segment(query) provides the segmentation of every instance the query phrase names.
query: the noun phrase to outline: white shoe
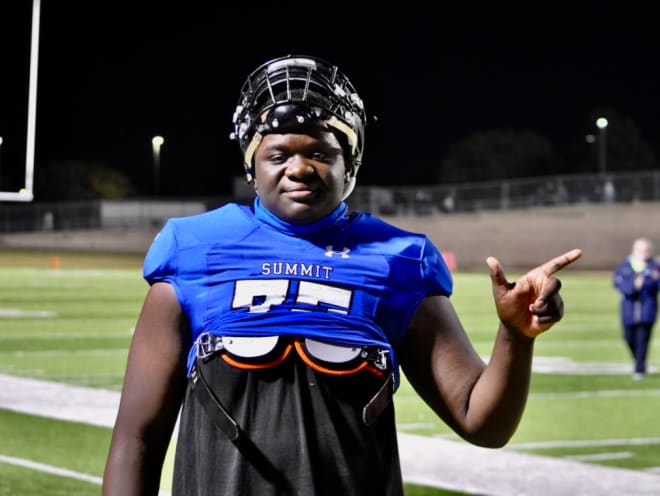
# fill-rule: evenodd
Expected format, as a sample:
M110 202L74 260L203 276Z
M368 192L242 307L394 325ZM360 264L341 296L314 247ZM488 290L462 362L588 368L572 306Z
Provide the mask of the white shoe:
M640 380L644 378L645 374L641 373L634 373L632 377L634 381L635 380Z

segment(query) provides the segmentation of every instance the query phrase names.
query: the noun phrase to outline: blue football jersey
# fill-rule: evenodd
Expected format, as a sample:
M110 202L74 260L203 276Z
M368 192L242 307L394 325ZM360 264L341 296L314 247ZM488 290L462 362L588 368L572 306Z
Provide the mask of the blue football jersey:
M425 296L433 294L451 295L452 289L451 275L439 251L425 235L408 232L389 224L370 214L358 212L349 213L344 202L329 216L313 224L295 225L284 222L263 208L257 196L253 208L232 203L211 211L196 215L169 219L154 240L145 258L143 274L149 284L164 280L173 285L183 311L190 322L193 342L204 332L225 336L265 336L282 335L308 337L336 344L383 347L389 351L396 380L398 385L398 364L394 350L402 340L416 308ZM189 354L188 371L192 369L196 351L194 345Z

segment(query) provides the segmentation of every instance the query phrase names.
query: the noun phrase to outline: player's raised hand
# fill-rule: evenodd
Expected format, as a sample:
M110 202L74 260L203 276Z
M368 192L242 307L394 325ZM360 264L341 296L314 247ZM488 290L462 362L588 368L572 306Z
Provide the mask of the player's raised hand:
M563 317L563 302L560 294L561 282L553 275L558 271L581 257L582 251L575 248L536 267L514 282L508 282L500 263L495 257L488 257L487 262L490 272L495 303L498 316L503 324L509 329L519 332L532 338L547 330Z

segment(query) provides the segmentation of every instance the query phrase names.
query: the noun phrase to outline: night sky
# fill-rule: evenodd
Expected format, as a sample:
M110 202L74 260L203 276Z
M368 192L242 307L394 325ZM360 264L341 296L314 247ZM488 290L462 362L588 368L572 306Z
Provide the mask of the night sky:
M293 53L316 55L338 64L356 86L370 115L378 118L367 126L365 160L358 179L361 185L430 184L449 147L475 132L493 129L532 129L547 137L559 152L584 142L584 135L595 131L592 114L603 108L634 120L646 140L660 157L660 125L657 121L660 81L658 32L644 12L623 13L596 8L585 14L559 12L512 17L503 13L479 12L467 17L438 12L381 10L383 21L337 9L344 4L315 4L314 10L327 9L323 17L273 1L270 8L224 6L219 2L178 2L170 6L141 2L95 2L42 0L35 175L48 163L65 160L101 163L126 173L140 189L148 192L152 175L151 138L158 133L166 138L161 151L161 193L166 196L221 195L231 193L232 178L242 172L238 144L229 140L232 114L245 76L268 58ZM0 97L1 175L22 167L24 160L31 0L0 5Z

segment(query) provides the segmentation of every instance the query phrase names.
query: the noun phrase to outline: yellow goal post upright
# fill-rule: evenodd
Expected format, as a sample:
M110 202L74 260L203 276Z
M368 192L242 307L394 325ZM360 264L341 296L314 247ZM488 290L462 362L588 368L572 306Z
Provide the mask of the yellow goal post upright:
M40 7L40 0L33 0L31 30L29 75L28 105L27 114L27 134L26 144L24 184L17 192L7 191L0 191L0 201L21 201L28 202L34 199L33 189L34 163L35 151L36 112L37 92L37 75L38 69L39 47Z

